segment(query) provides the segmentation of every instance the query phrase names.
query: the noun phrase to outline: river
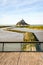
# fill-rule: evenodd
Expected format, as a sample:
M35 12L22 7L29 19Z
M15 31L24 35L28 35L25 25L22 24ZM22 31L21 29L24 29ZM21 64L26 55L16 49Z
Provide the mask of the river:
M23 41L23 35L25 34L21 33L13 32L2 30L4 29L0 29L0 41L1 42L2 41L10 42L17 41ZM23 28L11 28L14 30L19 30L29 32L31 32L35 34L39 41L43 41L43 30L36 30ZM14 52L15 50L20 51L21 50L20 47L21 47L20 44L15 45L17 44L13 45L15 44L11 45L13 44L9 45L11 44L5 44L4 48L5 52L6 50L10 51L12 48L12 50L15 49ZM0 43L0 48L0 52L2 49L2 44ZM43 44L41 44L40 48L41 46L41 50L43 50ZM14 48L14 46L15 46L15 47Z

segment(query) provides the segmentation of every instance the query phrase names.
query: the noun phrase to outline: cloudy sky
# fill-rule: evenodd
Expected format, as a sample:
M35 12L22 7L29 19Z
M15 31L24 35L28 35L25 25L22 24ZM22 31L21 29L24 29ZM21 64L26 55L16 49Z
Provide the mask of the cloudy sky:
M0 25L6 25L4 24L8 25L12 24L10 25L14 24L13 25L17 23L19 20L23 19L29 24L43 24L43 0L0 0Z

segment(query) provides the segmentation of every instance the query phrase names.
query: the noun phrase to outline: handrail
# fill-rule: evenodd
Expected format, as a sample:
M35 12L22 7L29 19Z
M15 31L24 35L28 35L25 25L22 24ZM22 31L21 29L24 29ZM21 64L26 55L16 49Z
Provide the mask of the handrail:
M26 42L21 42L23 41L19 42L8 42L4 41L6 42L2 41L1 40L0 45L2 43L3 44L2 48L2 52L4 52L4 44L9 43L9 44L12 43L13 44L18 43L22 43L20 44L25 43L29 43L27 44L32 43L30 44L35 43L38 44L36 43L40 44L43 43L42 41L34 41L30 42L32 41ZM33 51L32 50L32 52L33 52Z
M6 42L1 41L0 43L43 43L43 41L34 41L24 42L20 41L22 42L14 42L10 41L12 42L8 42L4 41Z

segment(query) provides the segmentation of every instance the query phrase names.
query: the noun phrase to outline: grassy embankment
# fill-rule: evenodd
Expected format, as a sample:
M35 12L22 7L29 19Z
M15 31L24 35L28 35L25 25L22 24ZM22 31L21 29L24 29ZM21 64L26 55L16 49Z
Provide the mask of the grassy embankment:
M39 25L33 26L32 25L28 28L33 29L43 30L43 26L39 26L41 25L37 26Z
M15 27L21 28L25 28L34 29L43 30L43 25L31 25L27 26L17 26Z
M39 44L40 43L27 43L25 44L26 43L22 44L22 50L25 51L40 51ZM24 40L23 38L24 42L28 42L39 41L34 34L35 33L29 32L27 34L27 31L24 35Z

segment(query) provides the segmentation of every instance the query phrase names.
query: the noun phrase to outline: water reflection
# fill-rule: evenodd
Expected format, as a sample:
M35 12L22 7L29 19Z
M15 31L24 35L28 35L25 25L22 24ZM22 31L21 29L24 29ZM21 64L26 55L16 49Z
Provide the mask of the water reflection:
M33 45L32 43L30 44L28 43L26 47L24 43L4 43L4 49L3 46L3 43L0 43L0 51L38 51L41 50L39 51L43 51L43 43L40 43L39 48L40 46L40 49L36 48L36 45L37 43ZM3 50L1 49L3 48L3 49ZM38 50L37 50L37 49L38 49Z

